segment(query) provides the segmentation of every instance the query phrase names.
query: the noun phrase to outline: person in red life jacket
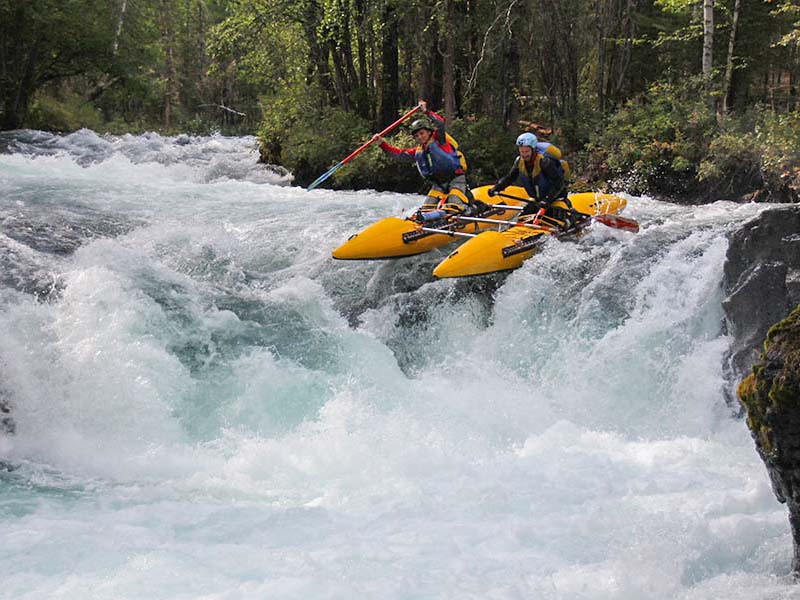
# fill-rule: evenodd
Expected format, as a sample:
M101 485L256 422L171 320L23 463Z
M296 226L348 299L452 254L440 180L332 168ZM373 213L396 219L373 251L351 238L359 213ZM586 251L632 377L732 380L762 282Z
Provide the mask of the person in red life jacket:
M420 101L420 106L426 115L412 122L410 129L411 133L418 145L412 148L398 148L391 145L383 138L377 134L372 138L380 142L380 148L388 155L403 162L415 162L419 173L433 185L427 195L426 202L422 205L413 218L420 222L435 221L458 214L468 215L474 213L474 201L466 180L466 162L455 141L447 134L444 118L428 109L425 101Z
M517 183L524 187L529 196L537 202L528 204L520 214L520 220L527 220L525 216L536 213L543 205L549 215L564 222L564 229L570 227L569 211L552 207L552 203L558 200L564 200L568 206L566 176L567 163L561 159L562 155L561 150L547 142L539 142L534 134L526 132L518 136L516 142L519 154L508 174L501 178L488 192L490 196L494 196L513 183Z

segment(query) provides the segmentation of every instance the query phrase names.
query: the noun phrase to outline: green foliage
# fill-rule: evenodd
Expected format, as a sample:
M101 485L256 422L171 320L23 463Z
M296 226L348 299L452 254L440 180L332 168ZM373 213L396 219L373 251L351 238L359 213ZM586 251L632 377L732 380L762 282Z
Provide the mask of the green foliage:
M389 156L375 143L334 175L334 186L338 189L350 189L369 188L384 191L388 191L426 193L430 187L419 175L414 165L400 162ZM388 141L392 145L403 148L414 147L416 143L412 137L407 131L400 129L395 132ZM360 145L369 139L371 134L363 138L343 155L337 158L336 162L342 159Z
M111 30L108 3L102 0L30 0L23 2L12 0L0 0L0 128L16 128L23 124L35 93L49 82L78 74L98 74L108 67L111 51Z
M366 122L355 114L346 112L339 108L325 107L320 113L295 122L291 130L291 135L286 136L282 148L282 157L285 166L291 169L297 182L305 186L333 165L348 155L372 135ZM360 179L360 169L341 169L333 181L337 187L349 187ZM361 160L359 166L364 165Z
M800 194L800 113L779 114L763 108L753 110L754 119L731 119L727 121L723 130L710 141L708 153L701 163L697 179L710 189L742 197L765 198L771 197L783 201L796 200Z
M103 126L103 119L99 111L75 94L70 94L61 100L40 93L33 102L26 122L29 128L54 130L62 132L69 132L84 128L102 130Z
M473 118L475 119L456 120L450 128L451 135L458 141L460 150L464 153L468 164L468 178L471 184L476 187L496 182L498 178L507 173L511 167L516 154L515 137L504 129L501 123L490 118Z
M368 140L372 133L366 120L337 108L326 107L315 111L311 103L294 100L289 94L271 98L264 125L259 134L262 150L262 159L266 162L282 165L293 172L297 184L305 186ZM516 155L514 136L503 130L500 124L489 119L455 120L448 131L457 141L468 162L468 180L475 186L493 183L510 168ZM401 163L387 155L375 144L360 154L324 183L323 187L339 189L371 188L375 189L426 193L429 186L418 174L413 164ZM403 148L415 147L416 143L404 125L390 135L390 144Z
M697 2L694 0L656 0L655 4L660 7L666 12L670 13L683 14L691 13L693 9L697 6Z
M301 68L307 49L301 30L297 24L287 20L286 15L274 8L270 16L270 3L242 3L239 11L235 12L211 29L208 44L209 54L214 60L209 69L210 74L219 77L234 77L241 86L258 90L260 94L274 93L284 86L298 84L303 72Z
M800 110L786 114L777 114L773 112L768 112L761 118L756 130L758 139L764 147L764 168L773 171L780 171L784 169L800 166Z
M610 118L604 131L597 132L589 145L590 178L615 181L616 185L632 193L654 193L694 199L744 198L795 201L800 197L800 112L782 114L765 107L757 107L742 115L725 118L720 126L715 115L702 100L701 88L691 83L681 86L659 84L651 87L648 94L628 103Z
M371 138L372 132L368 121L354 114L335 107L316 107L314 89L312 85L300 94L289 91L264 99L265 111L264 123L259 132L262 160L288 168L294 174L296 184L306 186ZM410 166L399 164L379 150L376 145L365 150L324 183L323 187L339 189L355 189L367 187L377 189L392 189L400 191L416 191L420 178ZM392 143L413 145L413 140L400 134Z
M742 121L728 120L722 130L710 140L706 155L700 163L697 176L698 181L703 183L707 188L715 190L716 195L732 195L743 196L756 190L762 184L761 171L761 148L752 131Z
M658 192L681 194L690 191L701 160L707 155L709 142L717 130L715 116L704 101L699 82L690 81L682 85L675 85L660 83L651 86L647 93L636 99L630 101L611 117L604 131L596 133L588 146L591 162L595 167L594 177L609 180L622 180L630 193Z
M109 131L120 133L127 131L145 131L159 128L162 124L162 116L164 97L164 81L158 78L154 78L152 74L131 72L115 85L111 87L98 99L97 104L109 122L105 127ZM176 124L181 122L173 118Z
M784 34L777 44L783 46L800 46L800 5L790 0L784 0L778 3L778 8L772 13L777 16L783 16L791 23L789 32Z
M796 111L786 114L778 114L770 111L765 113L760 119L756 129L756 137L762 148L762 168L767 190L774 193L782 201L800 201L800 111Z
M797 47L799 10L796 0L744 4L738 17L728 106L733 110L719 124L699 80L701 26L696 1L676 0L539 3L480 0L450 3L391 0L145 0L0 0L0 128L30 126L64 131L85 126L117 132L157 129L175 131L245 133L259 131L263 160L291 168L298 184L307 184L367 140L387 119L383 112L425 97L440 113L445 101L454 110L449 127L467 158L471 185L491 183L508 170L516 153L513 138L530 121L557 132L552 142L564 150L576 176L610 182L632 193L648 191L678 197L744 196L760 189L777 200L797 198L800 187L798 104L795 82L800 75ZM324 184L330 187L426 191L426 185L413 168L370 147ZM715 73L723 73L733 18L734 0L716 2ZM403 130L393 133L393 144L410 148L414 143Z
M304 120L312 120L316 118L320 110L314 100L315 96L313 87L286 88L271 95L260 98L264 117L258 134L261 142L263 160L268 163L283 164L282 150L284 144L291 138L296 127L301 126Z

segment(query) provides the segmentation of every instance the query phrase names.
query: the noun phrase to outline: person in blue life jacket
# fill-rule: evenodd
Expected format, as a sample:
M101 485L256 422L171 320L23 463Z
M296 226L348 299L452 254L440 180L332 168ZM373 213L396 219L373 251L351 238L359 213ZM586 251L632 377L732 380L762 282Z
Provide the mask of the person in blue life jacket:
M434 222L457 215L469 215L474 213L476 208L475 202L466 180L466 160L458 148L457 142L447 133L444 118L428 109L425 101L418 102L425 115L411 122L410 131L418 145L411 148L398 148L389 144L384 138L377 134L372 139L380 142L380 148L388 155L403 162L414 162L421 176L432 184L424 203L412 218L419 222Z
M528 203L519 216L522 221L530 220L529 216L537 212L543 204L547 214L564 222L563 228L567 229L571 224L570 211L552 207L552 203L558 200L566 200L568 207L566 175L568 171L568 165L562 158L561 150L551 143L539 141L533 133L526 132L519 135L516 141L519 153L510 171L489 190L489 196L495 196L511 184L517 183L525 189L529 196L538 203Z

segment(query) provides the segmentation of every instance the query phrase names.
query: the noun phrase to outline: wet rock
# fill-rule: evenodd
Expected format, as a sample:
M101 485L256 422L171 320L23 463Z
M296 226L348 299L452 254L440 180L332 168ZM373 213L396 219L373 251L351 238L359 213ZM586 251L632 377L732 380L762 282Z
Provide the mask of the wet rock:
M11 415L10 403L1 396L0 397L0 433L11 434L15 433L16 425Z
M793 571L800 575L800 305L788 317L770 329L759 361L753 368L753 372L744 379L738 389L739 400L746 411L748 425L758 453L766 465L774 493L779 501L787 505L793 541Z
M15 434L16 430L16 424L11 414L11 404L7 397L4 389L0 387L0 452L3 449L2 436ZM5 471L11 472L15 467L4 460L4 457L0 453L0 472Z
M731 238L725 266L723 283L727 296L723 302L728 333L734 338L728 364L729 380L737 380L746 375L759 356L761 344L771 326L788 315L792 308L800 302L800 206L790 206L765 211L756 218L744 224Z

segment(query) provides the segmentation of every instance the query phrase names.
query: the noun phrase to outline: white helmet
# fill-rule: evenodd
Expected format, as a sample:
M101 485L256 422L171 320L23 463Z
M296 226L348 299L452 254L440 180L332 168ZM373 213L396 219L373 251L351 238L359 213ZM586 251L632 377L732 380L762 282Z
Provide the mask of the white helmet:
M534 148L536 147L538 140L534 133L526 132L519 135L516 141L516 145L521 146L528 146Z

